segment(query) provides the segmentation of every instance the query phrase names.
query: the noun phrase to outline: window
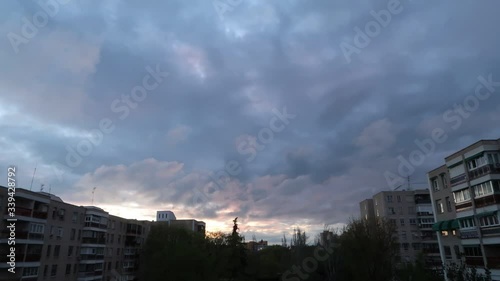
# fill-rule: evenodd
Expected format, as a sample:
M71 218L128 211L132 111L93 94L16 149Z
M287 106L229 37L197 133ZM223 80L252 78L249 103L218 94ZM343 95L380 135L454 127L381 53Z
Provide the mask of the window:
M410 225L416 225L416 219L412 218L414 219L409 219Z
M448 188L448 182L445 174L441 174L440 176L442 185L444 189Z
M67 275L71 274L71 264L66 264L66 273L65 271L66 275Z
M441 235L444 237L447 237L449 234L449 232L447 231L441 231Z
M388 203L392 203L393 201L393 196L391 195L387 195L387 201Z
M440 212L440 214L444 213L444 207L441 199L437 200L436 201L436 208L439 214Z
M403 249L406 251L410 250L409 249L409 243L402 243Z
M410 203L414 203L414 196L412 195L406 195L406 202Z
M404 241L405 240L407 239L407 235L406 231L402 231L401 233L401 237Z
M375 206L378 206L378 200L376 199L374 199L374 202Z
M485 165L488 164L488 160L487 156L482 156L471 160L467 163L468 165L469 170L473 170Z
M38 267L27 267L23 269L23 276L22 274L23 278L25 276L37 276L38 274Z
M52 265L51 270L51 276L56 276L57 272L57 265Z
M479 246L464 246L464 252L465 256L478 256L478 257L482 256L482 254L481 250Z
M376 216L379 217L379 210L377 208L376 212Z
M400 206L398 208L398 214L403 215L404 215L403 212L403 208L404 207Z
M121 243L121 235L118 235L118 243Z
M420 244L418 243L412 243L412 246L413 250L417 251L420 250Z
M76 229L71 229L70 238L70 240L75 240L76 233Z
M56 237L61 238L63 237L63 228L61 227L59 227L57 228Z
M435 192L440 190L439 186L438 181L437 179L433 179L432 181L433 191Z
M73 267L73 274L76 274L77 272L78 265L76 264L74 264Z
M450 246L444 246L444 250L446 258L446 259L450 259L452 258L451 254L451 250Z
M73 246L69 246L68 249L68 257L70 257L72 255L73 251Z
M465 218L467 219L460 219L460 225L462 229L465 228L471 228L476 226L475 223L474 219L470 218Z
M450 197L446 197L445 200L446 200L447 210L448 212L452 212L452 207Z
M35 223L30 223L30 233L43 234L44 232L44 226L43 224Z
M499 224L499 221L497 215L494 215L490 216L486 216L482 217L479 219L481 227L482 226L494 226Z
M471 200L470 199L470 193L468 188L457 191L453 193L455 203L460 203Z
M390 219L389 221L392 225L396 226L396 220L394 219Z
M476 197L486 196L500 191L499 181L489 181L473 186L474 193Z
M405 225L405 219L403 218L401 219L400 220L400 225L403 226Z
M54 257L59 257L60 249L60 245L56 245L54 248Z
M76 239L80 240L81 238L81 230L78 230L78 238Z
M394 208L392 207L388 207L389 214L391 215L395 215L396 214Z
M413 206L409 206L411 207L408 207L408 214L415 214L415 208Z
M461 256L460 249L458 245L454 245L454 251L457 258L461 258Z
M400 203L401 203L401 196L399 195L397 195L397 202Z
M45 265L44 268L43 276L46 277L47 277L48 271L48 265Z
M46 256L49 257L51 253L51 245L48 245L47 247Z
M78 212L73 212L72 217L72 223L77 223L78 219Z

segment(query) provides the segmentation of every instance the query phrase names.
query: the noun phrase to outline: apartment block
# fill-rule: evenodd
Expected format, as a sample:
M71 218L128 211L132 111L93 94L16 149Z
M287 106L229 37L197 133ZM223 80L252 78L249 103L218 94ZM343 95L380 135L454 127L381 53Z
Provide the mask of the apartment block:
M447 247L456 246L456 239L460 240L459 254L454 256L452 251L452 259L459 259L465 262L468 266L478 268L478 272L484 272L485 267L491 271L493 280L500 280L500 225L498 212L500 208L500 139L495 140L482 140L460 150L445 158L445 165L429 172L428 177L438 221L435 230L440 236L440 249L442 253L443 262L447 262L448 251ZM449 239L450 231L455 231L456 238ZM447 198L452 196L454 200L449 203Z
M384 191L377 193L370 199L364 200L360 202L360 211L362 218L367 219L374 217L387 219L395 225L400 248L400 258L401 262L414 262L418 257L420 253L424 253L426 263L432 266L439 266L440 262L439 249L436 235L432 228L434 222L433 211L429 191L422 188L422 190L406 190Z
M434 208L434 216L436 223L434 224L432 229L437 232L437 236L440 247L440 253L442 264L450 265L460 263L463 250L461 246L461 243L459 231L459 224L456 218L456 212L453 194L449 181L448 169L446 165L443 165L431 171L427 174L429 181L429 189Z
M10 256L10 247L0 247L0 280L21 280L25 281L46 280L64 281L119 280L136 280L141 248L146 238L152 222L131 220L113 216L101 209L93 206L78 206L66 203L60 198L54 195L42 192L34 192L23 189L17 188L15 194L15 246L15 273L8 272ZM13 218L8 216L7 203L7 188L0 186L0 207L3 217L0 221L0 243L6 246L11 235L7 227L11 222L6 220Z
M203 233L204 235L206 226L205 222L192 219L177 219L174 213L170 211L157 211L157 222L162 223L167 223L169 226L183 228L192 231L202 233Z

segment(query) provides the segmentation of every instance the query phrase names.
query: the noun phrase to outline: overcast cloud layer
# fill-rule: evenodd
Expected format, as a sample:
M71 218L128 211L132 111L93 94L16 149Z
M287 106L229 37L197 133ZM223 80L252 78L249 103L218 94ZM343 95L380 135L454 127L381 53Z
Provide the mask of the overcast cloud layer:
M19 186L29 188L33 169L38 166L32 189L39 190L42 183L68 203L90 205L92 188L97 187L94 203L112 213L130 218L153 220L156 210L173 210L178 218L195 218L207 221L207 229L230 231L231 220L238 216L244 234L277 243L282 233L300 225L314 235L326 224L338 226L359 215L358 202L382 190L396 187L398 183L387 183L386 174L407 177L398 170L402 158L415 157L410 179L415 187L426 187L426 172L442 164L447 155L478 140L500 137L500 39L498 35L500 2L496 1L357 1L297 0L263 1L185 0L149 1L70 1L44 8L35 1L3 1L0 6L0 169L5 172L9 165L17 165ZM389 9L398 10L363 39L355 30L373 27L374 13ZM432 151L419 161L416 142L441 134L440 142L432 141ZM449 112L465 102L467 112ZM130 99L131 91L138 95L136 100Z

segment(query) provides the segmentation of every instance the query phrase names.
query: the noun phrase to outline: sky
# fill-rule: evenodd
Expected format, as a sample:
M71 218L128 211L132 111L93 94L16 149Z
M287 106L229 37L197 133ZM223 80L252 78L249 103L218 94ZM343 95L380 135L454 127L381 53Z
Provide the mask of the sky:
M427 188L426 172L444 164L444 157L481 139L498 139L500 135L500 42L498 35L500 2L380 0L340 1L314 0L215 0L117 1L42 0L38 1L1 1L0 13L0 168L4 170L0 185L7 185L6 172L10 165L16 165L18 187L49 191L71 204L91 205L94 186L94 204L115 215L131 218L153 220L157 210L171 210L180 218L191 218L206 221L208 231L231 231L232 221L237 216L242 235L277 243L297 226L307 231L311 239L326 227L337 228L359 216L359 202L380 191L405 186L409 175L411 188Z

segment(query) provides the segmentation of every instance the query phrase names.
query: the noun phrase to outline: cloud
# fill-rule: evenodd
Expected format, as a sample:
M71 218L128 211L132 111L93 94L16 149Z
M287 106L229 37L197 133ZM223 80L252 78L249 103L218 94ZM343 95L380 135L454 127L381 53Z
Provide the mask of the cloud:
M412 181L425 182L426 171L443 164L443 156L481 138L498 138L500 131L482 126L498 120L498 90L455 131L442 118L443 113L473 94L479 74L500 82L500 41L497 36L499 3L456 3L448 0L438 4L415 1L403 1L404 9L350 64L346 63L339 44L353 37L355 26L363 27L374 18L369 11L385 9L388 1L360 1L356 4L327 1L244 1L220 18L210 1L171 0L141 3L114 1L92 3L72 1L61 8L44 28L15 54L8 40L0 40L0 151L0 170L12 164L18 165L20 186L30 187L33 170L38 167L32 189L37 190L43 184L66 201L86 205L91 202L91 188L97 186L95 203L123 216L152 219L157 209L173 209L179 216L205 220L209 230L221 229L230 231L234 216L240 216L242 231L278 242L283 232L290 232L294 226L302 226L312 233L323 229L323 224L341 225L359 214L358 202L388 187L383 174L387 169L397 171L398 155L407 155L415 149L415 140L426 138L435 127L443 127L449 134L448 141L436 147L436 152L412 174ZM170 73L169 77L123 120L79 166L66 171L61 180L55 173L54 163L64 163L68 146L74 146L98 126L101 119L118 117L110 105L141 83L150 65L160 65L162 70ZM297 117L250 161L238 151L238 144L258 137L259 131L269 126L273 108L284 108ZM0 31L5 34L22 30L22 17L30 17L41 8L36 2L1 2L0 7ZM242 171L218 191L210 175L223 170L229 161L238 161ZM194 188L214 191L206 204L193 204L191 199Z

